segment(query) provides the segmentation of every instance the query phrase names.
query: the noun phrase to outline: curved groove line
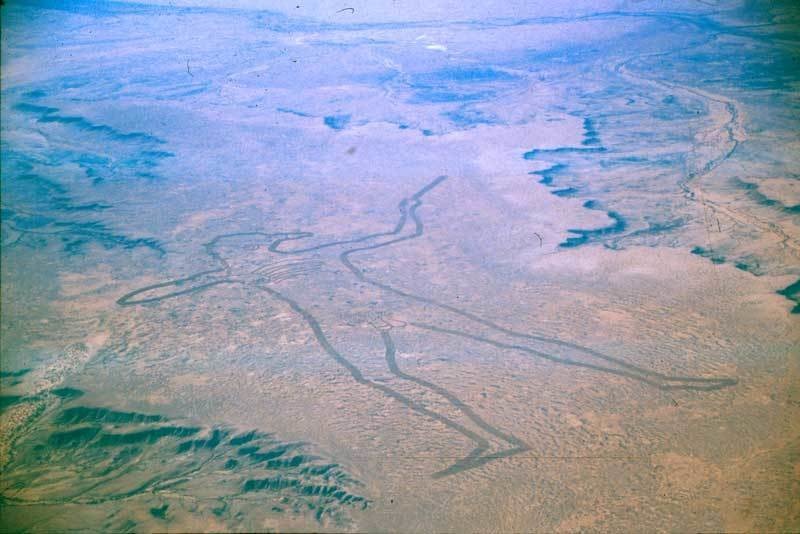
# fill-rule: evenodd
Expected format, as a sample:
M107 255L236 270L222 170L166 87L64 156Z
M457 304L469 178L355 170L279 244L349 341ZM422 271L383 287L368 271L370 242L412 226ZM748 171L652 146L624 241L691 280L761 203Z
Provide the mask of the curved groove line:
M487 432L503 440L513 444L519 447L527 447L519 438L506 434L487 423L479 416L467 405L446 389L434 383L408 374L402 371L399 367L396 360L396 348L393 340L388 331L381 331L380 333L386 348L386 354L385 356L388 368L393 374L399 378L416 383L433 391L445 398L452 404L466 415L475 424Z
M669 376L643 368L583 346L554 338L511 330L470 312L430 298L407 292L369 277L351 261L350 255L381 248L420 237L424 232L424 225L416 210L422 205L422 197L446 180L446 176L439 176L412 195L399 201L400 218L392 230L370 234L358 238L329 242L303 248L285 250L279 249L283 243L313 237L311 232L268 233L255 231L219 235L204 245L206 253L223 267L198 273L185 278L151 285L128 293L116 301L123 306L153 302L203 290L221 283L246 283L232 279L232 267L215 248L222 239L244 236L256 236L273 240L268 248L272 252L284 255L296 255L341 245L365 244L358 247L345 249L338 256L339 261L360 281L391 293L456 314L507 336L563 347L614 364L616 368L553 355L522 345L506 343L464 332L421 323L406 323L411 326L435 332L457 336L503 349L519 351L560 364L580 367L624 377L661 389L709 390L720 389L737 383L736 379ZM389 371L400 379L415 383L441 396L483 431L511 445L511 449L492 454L485 454L491 445L487 439L459 423L430 409L392 388L377 381L367 379L355 365L333 347L316 318L296 301L271 287L251 282L253 286L289 306L310 328L318 344L333 360L346 369L356 382L374 389L399 402L415 412L439 422L474 442L475 447L470 453L447 468L431 475L435 477L447 476L480 466L494 459L509 457L529 449L520 439L505 433L486 422L467 405L448 390L434 383L402 372L397 363L395 344L387 329L378 329L385 348L385 358ZM317 261L285 260L256 268L251 274L262 274L272 282L283 281L298 275L318 272L322 263ZM180 285L224 270L226 278L217 278L200 285L156 297L134 300L136 296L151 290ZM413 221L413 228L403 235L409 220Z
M414 201L409 210L408 215L414 222L415 228L412 234L374 245L346 250L340 254L340 260L359 280L374 286L407 298L428 304L454 313L509 336L537 341L572 349L615 364L631 371L624 376L647 383L656 387L660 387L656 381L645 379L648 376L662 380L668 380L688 382L702 382L716 379L684 377L672 377L648 370L584 346L554 338L518 332L504 327L467 311L433 299L404 291L370 278L350 261L349 256L355 253L379 248L421 236L425 228L416 210L421 204L421 196L443 181L442 176L411 197ZM590 367L598 371L620 373L608 368L594 365ZM735 379L725 378L723 387L739 383ZM570 360L561 361L556 357L539 353L556 362L565 363ZM670 389L682 389L679 385ZM573 365L579 365L580 362L576 361ZM406 205L401 203L401 210ZM587 367L591 364L580 364ZM693 387L685 389L698 389Z
M460 424L446 417L427 408L418 402L384 384L365 378L360 370L344 356L335 349L326 336L320 324L316 318L292 299L281 293L269 287L256 285L257 288L268 293L278 300L288 305L292 310L303 318L312 331L318 343L328 355L348 371L351 376L357 383L370 387L399 402L414 411L437 421L452 429L475 442L477 446L468 456L444 470L432 476L444 476L473 468L493 458L480 457L489 447L490 443L483 437ZM387 345L387 353L391 349ZM514 453L520 452L514 449Z
M497 348L521 351L553 362L571 366L582 367L601 372L629 378L652 386L662 390L682 389L687 390L700 390L707 391L721 389L738 383L735 379L725 378L677 377L665 375L633 367L639 373L621 369L615 369L573 359L557 357L522 345L509 344L500 342L480 336L456 330L448 329L422 323L410 322L409 325L422 329L469 339L491 345ZM666 383L668 382L680 382L680 385Z
M219 284L226 283L235 283L235 281L230 279L216 279L201 285L170 293L160 296L135 300L131 300L136 296L149 291L170 286L180 286L186 283L207 275L220 272L224 269L216 269L200 272L184 278L169 281L150 285L130 292L117 299L116 303L121 306L128 306L149 303L158 301L200 291Z

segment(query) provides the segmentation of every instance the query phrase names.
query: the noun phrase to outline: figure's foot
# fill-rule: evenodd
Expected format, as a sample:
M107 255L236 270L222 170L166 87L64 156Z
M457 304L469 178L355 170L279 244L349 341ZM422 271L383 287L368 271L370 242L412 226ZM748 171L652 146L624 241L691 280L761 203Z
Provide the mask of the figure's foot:
M520 446L498 452L489 453L486 448L475 448L469 455L443 470L433 473L431 478L441 478L479 467L491 461L510 457L529 450L528 446Z
M690 377L667 377L658 384L659 388L663 390L679 390L677 389L690 390L709 391L721 389L738 384L738 380L734 378L712 378Z

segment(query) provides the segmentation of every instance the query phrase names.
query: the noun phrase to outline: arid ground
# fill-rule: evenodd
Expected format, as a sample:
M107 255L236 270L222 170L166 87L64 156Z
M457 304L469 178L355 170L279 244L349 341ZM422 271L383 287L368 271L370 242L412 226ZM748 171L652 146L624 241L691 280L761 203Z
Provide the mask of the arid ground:
M800 10L794 2L634 1L406 4L401 1L284 3L247 1L63 2L10 0L2 13L2 388L0 420L0 531L31 531L687 532L800 531Z

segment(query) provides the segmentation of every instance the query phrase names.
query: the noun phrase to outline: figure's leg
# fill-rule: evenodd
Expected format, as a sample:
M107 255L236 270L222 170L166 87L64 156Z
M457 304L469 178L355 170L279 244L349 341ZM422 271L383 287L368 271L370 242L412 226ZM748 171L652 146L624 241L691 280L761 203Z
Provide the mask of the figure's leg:
M737 384L736 378L714 378L674 376L652 371L591 349L559 340L532 335L528 335L504 329L496 329L501 333L522 340L518 343L503 342L492 338L419 322L408 322L408 326L469 339L502 349L519 351L532 356L564 365L587 368L600 372L629 378L663 390L683 389L688 390L716 390ZM569 350L575 356L567 357L554 355L531 346L534 342L555 345Z
M402 321L410 325L433 331L465 337L495 345L499 348L514 349L561 364L585 367L630 378L663 389L715 390L734 385L739 382L734 378L712 378L677 376L672 376L651 371L587 347L548 336L522 333L506 328L466 310L426 297L407 292L367 277L349 259L347 255L361 249L356 249L344 253L341 257L343 264L355 274L358 279L373 286L400 296L435 308L458 317L461 321L465 320L482 329L489 329L497 337L504 337L522 341L506 343L456 330L451 330L427 324ZM541 344L574 354L575 358L558 356L532 348L530 344Z
M434 477L440 477L476 467L496 458L507 457L528 450L527 445L521 440L494 427L484 420L467 405L447 389L429 381L407 374L400 369L396 360L396 347L393 339L387 329L381 329L380 334L385 347L385 359L390 372L399 378L419 385L441 396L462 413L475 425L487 433L511 445L511 448L495 453L488 454L488 441L484 440L482 446L476 449L468 456L444 470L434 474Z
M347 357L336 350L325 334L318 320L309 312L292 299L268 286L255 285L255 287L264 291L286 304L307 323L321 348L335 361L345 368L356 382L374 389L401 403L417 413L435 420L472 441L476 446L467 456L446 469L435 473L433 477L442 477L477 467L497 458L507 457L525 450L523 444L499 453L486 455L491 446L491 442L479 433L448 417L426 407L421 403L383 383L368 379L357 366L352 363ZM386 359L394 361L394 345L390 338L387 336L382 338L386 344ZM470 410L472 414L471 420L484 430L491 427ZM490 433L496 436L500 434L505 438L510 438L509 442L516 445L516 439L494 430ZM426 381L416 382L429 389L438 387ZM454 400L464 406L457 398L448 393L446 398ZM438 394L447 390L438 388ZM394 367L398 370L395 362ZM404 377L413 378L408 375Z

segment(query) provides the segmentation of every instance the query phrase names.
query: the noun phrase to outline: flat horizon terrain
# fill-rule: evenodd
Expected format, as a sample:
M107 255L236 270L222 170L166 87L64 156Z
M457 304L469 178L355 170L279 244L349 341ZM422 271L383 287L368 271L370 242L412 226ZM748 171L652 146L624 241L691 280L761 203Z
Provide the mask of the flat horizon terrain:
M0 345L0 531L355 531L359 532L800 531L800 9L791 2L610 1L540 4L276 3L251 1L61 2L11 0L1 7L2 336Z

